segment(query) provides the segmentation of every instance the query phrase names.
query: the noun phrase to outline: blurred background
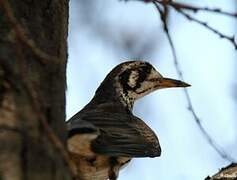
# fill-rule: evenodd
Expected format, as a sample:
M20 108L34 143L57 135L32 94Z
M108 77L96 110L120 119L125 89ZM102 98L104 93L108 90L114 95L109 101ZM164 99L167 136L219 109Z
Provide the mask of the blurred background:
M87 104L93 96L96 89L110 70L119 63L128 60L143 60L148 61L156 67L165 77L178 78L173 61L172 54L157 11L152 4L135 1L126 2L117 0L70 0L69 38L68 36L69 56L67 70L67 120ZM188 83L192 85L188 90L196 112L205 128L211 136L229 155L237 159L237 90L237 77L237 54L232 44L193 22L188 21L182 16L170 10L168 25L173 38L184 79ZM201 132L187 107L188 105L182 89L163 89L155 92L137 101L134 107L134 114L144 120L158 135L162 149L162 155L158 158L143 158L133 159L129 165L120 172L119 180L154 180L158 179L165 180L200 180L217 172L220 168L230 163L222 158L210 145ZM194 16L207 22L226 34L232 35L237 33L237 20L233 18L214 14L199 12ZM237 0L218 0L212 1L204 0L186 1L181 2L208 7L220 7L231 12L237 12Z

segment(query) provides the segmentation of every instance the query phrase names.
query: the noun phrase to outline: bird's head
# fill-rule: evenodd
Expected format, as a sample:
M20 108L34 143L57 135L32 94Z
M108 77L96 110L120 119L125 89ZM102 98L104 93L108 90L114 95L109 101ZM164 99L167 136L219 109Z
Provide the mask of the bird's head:
M120 64L113 69L107 76L100 86L97 91L100 89L107 91L105 88L111 89L112 86L115 90L115 93L112 95L118 96L124 105L125 105L130 109L132 108L134 101L156 90L164 88L179 87L186 87L191 86L184 82L177 80L163 77L150 63L142 61L129 61Z

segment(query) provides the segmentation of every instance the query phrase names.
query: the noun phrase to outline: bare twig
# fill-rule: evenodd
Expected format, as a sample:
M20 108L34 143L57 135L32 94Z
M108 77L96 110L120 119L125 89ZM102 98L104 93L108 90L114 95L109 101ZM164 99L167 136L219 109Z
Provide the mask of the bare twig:
M53 56L48 54L43 51L38 47L37 46L33 40L27 37L24 29L18 22L16 18L13 13L12 9L9 3L9 1L5 0L0 0L0 7L4 12L5 16L8 20L10 25L11 25L13 30L15 33L16 37L28 47L32 50L32 51L38 58L39 62L43 64L47 64L49 61L52 62L60 62L57 57Z
M195 13L202 11L210 13L214 13L231 17L237 19L237 12L231 12L225 11L219 8L215 8L203 7L196 6L183 3L177 2L170 0L134 0L137 1L141 1L146 3L150 3L162 5L162 7L167 8L169 7L175 9L178 13L182 14L185 18L191 21L193 21L197 23L205 28L218 35L220 38L228 40L235 48L237 51L237 43L234 35L227 35L212 27L205 22L197 19L194 17L186 13L185 11L191 11ZM124 0L127 1L133 1L131 0Z
M231 16L235 18L237 18L237 13L230 13L222 10L218 8L213 8L213 9L205 7L199 7L186 4L182 3L175 2L170 0L160 0L162 1L156 0L151 1L156 4L160 4L164 7L170 6L170 7L174 8L177 12L181 14L186 18L191 21L193 21L206 28L215 34L216 34L221 38L228 40L235 48L237 51L237 43L234 36L225 35L225 34L207 24L207 23L200 20L199 20L183 11L186 10L190 10L194 12L203 11L212 12L217 13L223 15Z
M235 162L236 160L229 155L223 148L216 143L216 142L209 134L202 125L201 120L198 116L195 110L189 94L187 90L187 89L183 88L184 92L187 102L188 106L188 109L192 115L195 121L203 135L208 142L222 158L231 162ZM183 74L180 67L178 60L177 55L174 44L168 29L167 22L166 20L164 10L163 12L161 8L156 2L152 2L155 6L160 15L161 20L163 24L164 31L166 35L170 45L172 52L174 63L175 68L178 75L181 80L184 80Z
M217 8L204 7L196 6L184 3L177 2L172 0L123 0L126 1L141 1L147 3L155 2L161 4L165 6L170 6L176 9L179 9L191 11L195 13L202 11L205 12L212 13L216 13L220 15L231 16L229 17L237 18L237 12L231 12L225 11L220 8L215 7Z
M229 36L222 33L216 29L207 24L207 23L197 19L197 18L194 17L190 15L179 9L176 9L177 11L189 20L195 22L200 25L203 26L215 34L216 34L221 38L225 39L229 41L234 45L235 49L237 49L237 42L235 41L235 37L233 36Z
M184 10L188 10L193 12L196 13L200 11L208 12L212 13L216 13L218 14L232 17L237 18L237 13L235 12L228 12L223 10L219 8L215 8L203 7L196 6L187 4L174 1L160 0L162 1L156 0L154 0L155 2L170 6L176 9Z

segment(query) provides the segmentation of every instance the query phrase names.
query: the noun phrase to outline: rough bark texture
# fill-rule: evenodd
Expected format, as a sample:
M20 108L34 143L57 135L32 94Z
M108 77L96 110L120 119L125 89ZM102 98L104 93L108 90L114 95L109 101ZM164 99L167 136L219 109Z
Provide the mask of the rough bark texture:
M13 14L16 18L18 23L24 30L26 36L25 41L29 41L33 40L38 49L47 54L56 57L56 59L45 58L42 64L42 57L29 46L18 33L16 24L12 23L7 12L3 2L5 0L0 0L0 180L53 180L51 179L61 180L70 179L70 175L68 167L61 154L49 138L41 119L44 118L57 136L65 143L65 83L65 73L67 53L66 40L67 36L68 16L68 0L7 0L10 5Z
M217 173L211 177L208 176L205 180L236 180L237 178L237 164L235 163L233 163L228 166L224 168L223 168Z

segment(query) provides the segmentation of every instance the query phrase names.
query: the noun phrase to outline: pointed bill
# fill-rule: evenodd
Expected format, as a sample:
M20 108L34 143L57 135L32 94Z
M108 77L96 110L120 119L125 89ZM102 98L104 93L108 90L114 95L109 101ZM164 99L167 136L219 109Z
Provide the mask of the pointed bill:
M165 88L178 87L187 87L191 86L191 85L182 81L168 78L160 78L159 81L159 85L161 88Z

